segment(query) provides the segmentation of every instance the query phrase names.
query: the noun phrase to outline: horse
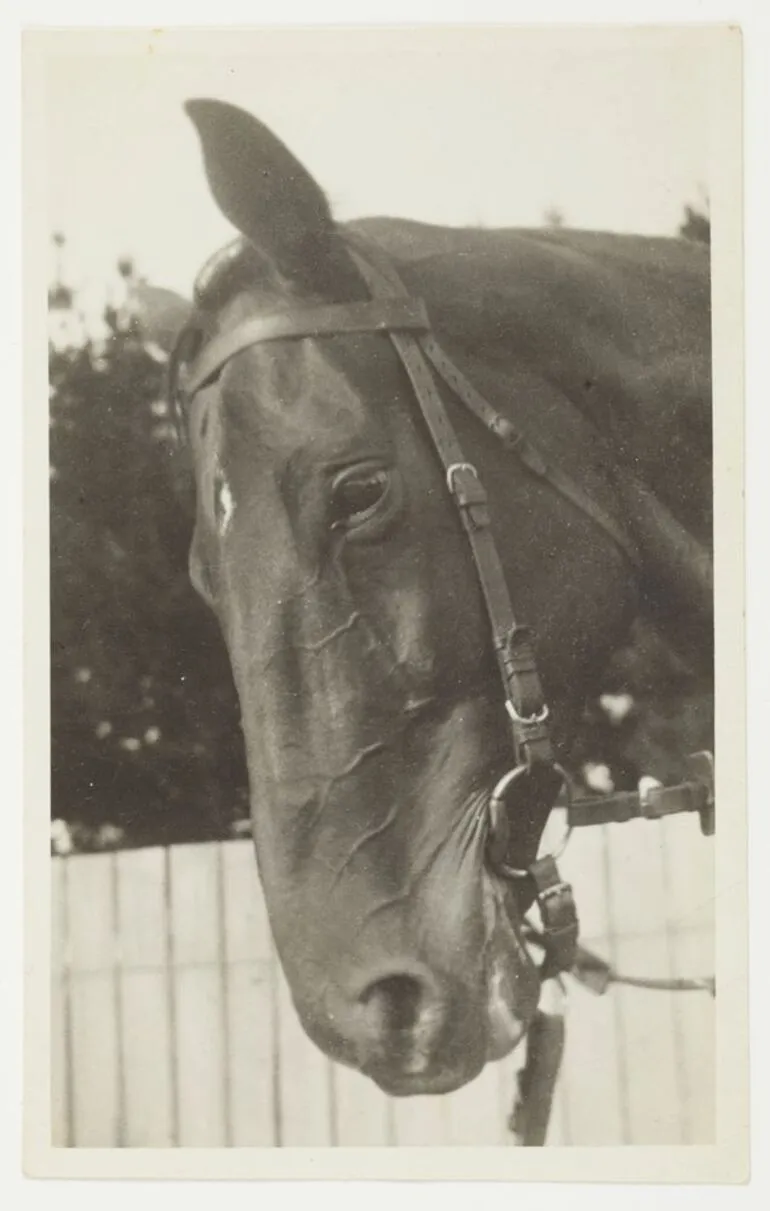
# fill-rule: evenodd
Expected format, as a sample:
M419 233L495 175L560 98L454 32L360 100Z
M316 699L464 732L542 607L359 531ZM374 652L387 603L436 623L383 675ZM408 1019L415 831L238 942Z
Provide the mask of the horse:
M511 766L511 743L484 590L452 488L453 472L483 479L488 526L515 615L527 621L559 759L567 760L587 700L601 690L602 672L638 618L647 618L706 673L712 660L708 591L676 553L707 548L712 538L709 252L681 239L558 230L444 228L389 217L336 224L322 189L282 142L250 114L216 100L187 102L213 198L238 235L202 268L191 301L179 300L169 375L197 497L189 569L194 587L216 614L228 652L242 713L256 857L276 946L304 1030L329 1057L362 1071L390 1095L437 1094L458 1089L520 1044L536 1015L541 981L522 923L532 896L520 895L489 861L490 797ZM404 295L389 299L404 326L420 326L409 300L422 300L432 335L459 375L513 432L531 439L553 475L539 474L458 402L457 391L435 373L430 384L462 448L462 463L442 467L391 326L345 324L351 309L371 306L374 264L391 267ZM523 795L510 822L510 845L522 869L535 859L553 795Z

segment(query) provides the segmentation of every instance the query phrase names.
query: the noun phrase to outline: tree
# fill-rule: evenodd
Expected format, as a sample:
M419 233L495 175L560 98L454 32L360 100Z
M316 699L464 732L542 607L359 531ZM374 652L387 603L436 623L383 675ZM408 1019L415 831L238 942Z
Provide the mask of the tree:
M684 238L698 242L710 244L710 219L708 214L697 210L686 204L685 209L685 217L678 230L678 234Z
M555 206L549 206L544 213L543 220L546 227L554 229L562 229L565 225L565 216L561 209Z
M105 308L106 337L50 343L52 814L68 822L84 844L95 844L104 825L120 829L129 845L227 836L233 821L244 813L246 780L237 703L224 647L213 619L190 587L186 563L191 526L187 469L181 461L163 397L164 368L144 344L130 306ZM73 294L59 281L51 290L51 310L60 317L76 310ZM123 262L119 271L130 284L133 268Z

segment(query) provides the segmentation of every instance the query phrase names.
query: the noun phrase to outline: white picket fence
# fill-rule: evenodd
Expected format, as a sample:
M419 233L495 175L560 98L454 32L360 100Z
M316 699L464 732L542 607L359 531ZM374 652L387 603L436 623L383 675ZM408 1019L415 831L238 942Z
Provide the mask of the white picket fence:
M513 1098L516 1058L488 1067L469 1087L447 1096L389 1100L372 1083L324 1058L301 1030L274 954L250 841L53 858L52 1115L54 1146L97 1147L415 1145L510 1144L505 1124ZM570 981L566 1052L549 1138L550 1145L681 1144L714 1142L714 1005L707 993L672 994L616 987L599 999ZM700 836L695 816L655 823L638 822L577 832L560 866L576 890L585 944L631 974L685 976L713 973L713 843Z

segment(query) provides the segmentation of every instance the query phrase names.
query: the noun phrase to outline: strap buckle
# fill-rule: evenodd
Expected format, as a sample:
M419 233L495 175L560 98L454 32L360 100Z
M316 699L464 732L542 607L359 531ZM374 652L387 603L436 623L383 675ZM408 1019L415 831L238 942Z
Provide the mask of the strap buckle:
M455 478L458 473L463 472L473 476L480 484L480 478L477 470L474 465L467 462L456 462L447 467L446 474L446 481L448 489L451 495L456 495Z
M520 725L525 728L530 727L544 723L549 718L550 712L548 705L544 704L541 710L532 714L525 716L520 715L517 711L512 701L508 698L505 703L505 708L509 716L513 722Z
M571 971L574 966L578 951L579 923L572 885L562 879L553 856L549 855L532 863L528 873L533 879L537 892L537 901L542 920L545 956L540 978L545 980L561 973Z
M550 713L544 697L537 669L533 642L529 628L514 624L497 645L498 661L506 691L505 708L512 725L515 753L523 757L528 765L550 765L554 763L554 752L547 723Z
M475 465L465 462L457 462L449 465L446 471L446 483L450 493L466 519L466 525L470 523L473 530L486 529L490 523L488 507L488 497Z

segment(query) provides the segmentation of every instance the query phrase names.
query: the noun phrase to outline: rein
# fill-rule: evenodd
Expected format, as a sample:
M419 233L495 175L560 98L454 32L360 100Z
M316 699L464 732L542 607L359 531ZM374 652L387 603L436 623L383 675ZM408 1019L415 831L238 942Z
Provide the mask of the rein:
M566 808L565 845L573 828L642 818L654 819L681 812L698 812L704 836L714 833L714 774L711 754L699 753L689 758L691 778L678 786L574 800L569 777L556 760L548 727L549 711L538 674L531 631L516 620L491 528L487 494L476 468L466 460L436 384L437 376L455 396L532 474L544 481L606 533L637 575L644 567L637 542L563 471L548 464L528 439L486 401L448 357L434 337L424 302L410 297L383 251L357 236L347 234L348 250L373 297L365 302L312 306L250 319L209 341L181 375L177 392L186 401L211 385L228 361L251 345L272 341L363 333L387 333L407 374L469 544L486 608L510 731L514 763L493 788L489 800L488 862L498 875L513 882L523 898L536 901L543 924L540 931L525 922L525 940L544 949L540 978L560 983L567 972L599 994L613 982L673 990L706 989L714 993L713 980L646 980L622 975L578 945L578 919L572 887L560 877L554 853L534 860L525 869L514 865L511 856L512 824L524 804L548 814L557 805ZM551 1100L565 1042L562 1014L538 1011L529 1030L526 1063L519 1076L519 1098L509 1126L519 1142L528 1146L544 1144ZM698 566L694 593L708 593L703 552L661 506L655 505L681 558Z

